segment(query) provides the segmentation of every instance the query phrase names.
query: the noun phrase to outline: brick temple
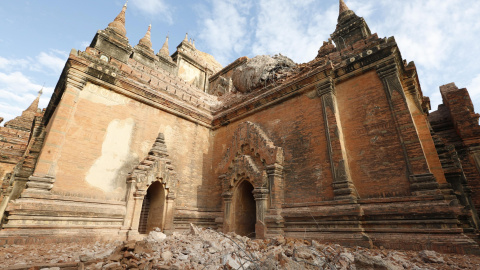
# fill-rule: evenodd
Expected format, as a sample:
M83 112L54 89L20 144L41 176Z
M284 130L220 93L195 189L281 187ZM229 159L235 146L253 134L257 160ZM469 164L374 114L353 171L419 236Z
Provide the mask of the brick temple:
M380 38L371 32L366 22L340 0L338 23L330 39L322 44L316 58L301 65L282 55L270 56L242 57L223 68L212 56L197 49L187 35L171 55L168 38L156 54L150 41L151 25L137 45L131 47L125 31L126 4L119 15L103 30L99 30L85 51L72 50L47 108L38 110L38 99L20 116L0 126L0 214L1 219L0 244L21 244L61 241L121 240L138 239L156 227L167 233L188 229L191 224L258 238L280 235L358 246L464 253L479 253L480 167L480 136L479 115L475 113L468 91L451 84L439 87L444 103L431 113L429 98L423 95L415 64L403 59L394 37Z

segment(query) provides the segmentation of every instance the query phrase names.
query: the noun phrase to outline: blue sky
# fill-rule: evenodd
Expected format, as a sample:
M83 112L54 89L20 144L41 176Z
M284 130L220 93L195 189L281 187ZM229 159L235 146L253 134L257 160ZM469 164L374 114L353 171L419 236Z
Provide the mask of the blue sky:
M187 32L195 41L197 48L213 55L224 66L242 56L252 57L256 55L281 53L300 63L314 59L323 41L334 31L338 14L338 0L207 0L203 1L129 0L126 18L127 35L132 46L136 45L152 22L152 41L156 53L161 47L168 33L170 37L170 53L181 41ZM62 0L34 1L17 0L0 2L0 117L4 117L6 121L20 114L33 100L44 83L45 85L40 107L46 107L51 94L71 49L85 50L93 38L97 30L105 28L121 10L124 0L96 0L68 1ZM433 110L441 101L439 86L453 81L460 87L468 87L477 112L480 112L480 66L476 63L480 56L480 0L388 0L346 0L347 5L359 15L365 18L372 31L382 37L395 36L403 57L408 61L416 61L423 93L431 98Z

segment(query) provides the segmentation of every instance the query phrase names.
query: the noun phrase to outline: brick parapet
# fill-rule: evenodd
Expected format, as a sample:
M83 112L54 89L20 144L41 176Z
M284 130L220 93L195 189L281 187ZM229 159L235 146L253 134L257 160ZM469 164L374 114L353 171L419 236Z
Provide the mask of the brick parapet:
M0 127L0 163L7 163L16 164L21 160L24 153L27 147L28 141L30 136L30 132L11 128L5 127Z

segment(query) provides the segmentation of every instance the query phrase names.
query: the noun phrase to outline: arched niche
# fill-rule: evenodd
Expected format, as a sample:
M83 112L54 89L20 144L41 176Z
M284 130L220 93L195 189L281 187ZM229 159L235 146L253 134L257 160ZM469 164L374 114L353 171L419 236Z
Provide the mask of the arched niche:
M173 218L175 194L177 183L176 173L170 159L168 158L168 154L163 134L160 133L148 155L133 171L127 179L128 192L127 193L127 211L124 223L123 230L127 231L127 239L135 239L141 234L147 233L155 228L160 228L163 232L168 233L173 232L174 228L173 223Z
M138 230L140 234L147 234L152 231L158 228L163 231L165 223L165 218L166 194L165 189L159 181L155 181L153 184L148 187L146 194L143 201L142 206L140 217Z
M267 232L265 216L269 215L270 220L275 220L271 224L278 227L275 231L280 232L278 228L283 227L283 219L280 214L283 201L283 168L284 158L283 149L275 145L258 125L251 122L244 122L238 126L237 130L234 132L232 141L229 148L224 152L224 158L220 163L217 170L220 174L219 178L222 184L223 209L224 215L221 226L224 232L234 231L238 227L235 210L237 189L247 178L253 189L253 196L255 200L255 206L256 225L255 234L257 238L263 238Z

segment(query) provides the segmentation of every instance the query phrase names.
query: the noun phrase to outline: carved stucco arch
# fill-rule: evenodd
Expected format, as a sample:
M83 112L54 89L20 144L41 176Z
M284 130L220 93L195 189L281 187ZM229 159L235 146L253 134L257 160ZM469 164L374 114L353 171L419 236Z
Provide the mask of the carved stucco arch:
M147 157L137 165L127 179L127 185L128 189L127 196L127 211L124 223L123 229L127 230L128 238L135 239L135 236L138 235L138 228L143 201L149 187L155 182L159 182L165 190L165 202L166 208L164 212L164 231L168 232L173 230L173 216L175 195L178 182L177 175L168 154L164 139L164 135L161 132L156 139L154 144Z
M268 188L268 179L266 171L258 168L254 161L252 157L248 155L241 155L235 157L230 166L228 171L224 178L224 192L232 192L238 184L240 182L245 179L251 183L254 188L262 188L260 187Z
M254 150L254 156L258 157L266 165L270 165L277 164L283 166L284 162L284 153L282 148L275 146L272 140L270 140L266 134L258 125L248 121L246 121L238 126L236 131L234 132L233 139L222 160L218 168L219 172L226 174L235 158L243 153L247 145Z
M232 220L231 205L233 195L238 184L246 179L254 186L254 195L257 206L257 238L265 237L266 229L265 215L272 209L281 209L283 202L283 175L284 155L283 148L276 146L273 142L260 127L259 125L247 121L239 125L233 135L233 139L222 160L219 165L217 170L220 174L219 178L222 184L222 196L224 200L224 208L223 229L226 232L231 231L233 227Z

